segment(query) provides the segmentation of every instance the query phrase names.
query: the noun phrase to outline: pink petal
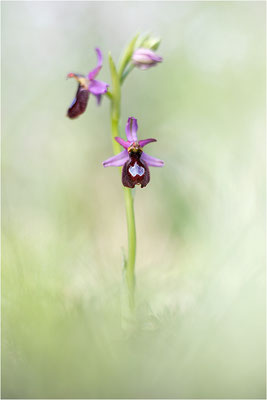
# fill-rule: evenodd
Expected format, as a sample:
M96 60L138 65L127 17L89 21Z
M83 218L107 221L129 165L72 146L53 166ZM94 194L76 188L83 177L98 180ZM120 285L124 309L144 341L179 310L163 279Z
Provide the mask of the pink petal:
M136 142L137 140L137 132L138 128L137 119L136 119L133 117L129 117L126 126L126 135L129 142Z
M104 167L114 166L117 167L124 165L125 163L129 158L129 156L127 150L123 150L122 152L117 155L114 156L106 160L102 163Z
M139 143L140 146L143 147L148 144L152 142L156 142L157 140L152 138L150 139L140 140Z
M107 92L108 88L109 85L107 83L100 81L96 80L92 80L90 83L89 88L88 88L91 93L97 96L103 94Z
M101 68L102 68L103 60L102 54L99 48L96 48L95 50L97 54L97 67L93 69L93 70L89 72L88 76L89 80L93 80L98 74Z
M143 152L141 156L141 162L142 160L146 162L148 166L158 167L162 167L164 166L164 162L161 160L154 157L150 156L147 154Z
M122 146L126 149L128 149L129 145L130 147L130 142L126 141L123 139L119 137L115 137L114 139Z

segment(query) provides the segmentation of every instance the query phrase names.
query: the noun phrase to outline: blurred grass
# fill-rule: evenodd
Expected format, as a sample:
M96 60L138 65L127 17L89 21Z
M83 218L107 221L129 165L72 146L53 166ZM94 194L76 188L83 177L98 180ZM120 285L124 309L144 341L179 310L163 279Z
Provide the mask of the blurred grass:
M264 152L265 107L265 4L261 2L154 2L75 2L2 2L3 73L2 92L3 261L2 276L2 398L265 398L265 231ZM145 72L135 70L125 83L123 92L122 129L129 114L138 118L140 138L155 137L159 142L149 148L150 154L164 159L167 165L162 169L151 169L151 184L144 190L137 189L135 197L138 245L137 260L137 327L130 337L121 328L122 247L127 246L123 196L117 169L102 169L101 161L111 156L108 100L99 109L91 97L87 112L75 122L64 117L76 85L63 79L69 71L87 73L95 64L94 46L99 46L105 55L105 63L99 79L110 82L107 64L108 49L117 59L126 42L137 31L150 31L163 37L159 52L164 58L162 65Z

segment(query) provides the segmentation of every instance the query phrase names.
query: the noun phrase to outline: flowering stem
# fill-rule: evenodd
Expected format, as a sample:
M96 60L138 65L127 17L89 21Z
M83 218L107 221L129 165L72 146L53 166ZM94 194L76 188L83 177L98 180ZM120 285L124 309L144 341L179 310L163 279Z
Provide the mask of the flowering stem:
M129 307L132 312L134 310L135 274L136 243L136 232L135 223L134 206L133 195L131 189L124 187L124 194L127 220L128 240L128 255L125 266L125 275L127 287ZM112 140L114 155L118 154L121 151L120 146L114 139L116 136L120 136L119 127L120 116L121 100L121 86L119 76L112 58L109 54L109 59L112 81L112 95L109 97L111 101L111 122ZM121 174L121 167L120 172Z
M104 94L111 100L112 98L112 94L108 91Z
M134 201L131 189L124 187L124 193L126 208L127 223L128 235L128 257L126 265L126 280L128 288L129 294L129 305L131 310L133 310L135 304L134 300L135 282L135 270L136 248L136 233L135 222L134 205Z
M123 83L125 79L128 75L134 68L134 66L132 63L123 73L121 76L120 81L121 85Z

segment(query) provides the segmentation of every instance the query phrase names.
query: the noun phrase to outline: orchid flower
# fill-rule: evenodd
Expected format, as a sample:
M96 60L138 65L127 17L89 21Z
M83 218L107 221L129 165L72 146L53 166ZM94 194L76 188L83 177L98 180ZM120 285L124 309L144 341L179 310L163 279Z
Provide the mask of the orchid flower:
M156 65L163 60L162 57L158 56L156 53L149 49L145 48L139 48L133 53L132 60L133 64L142 70L145 70Z
M96 48L95 50L97 54L97 66L85 76L80 74L70 73L67 76L67 78L75 78L78 83L78 89L75 97L67 112L68 117L72 119L76 118L83 113L86 109L90 93L96 96L98 105L100 104L102 95L107 92L109 84L101 81L95 80L95 78L101 70L103 62L103 58L100 49Z
M123 166L122 173L122 181L123 185L130 188L134 188L136 184L140 184L142 189L148 184L150 180L149 166L158 167L162 167L165 163L161 160L153 157L143 152L143 147L152 142L156 142L156 139L147 139L138 141L137 134L138 127L137 120L133 117L129 117L126 126L126 131L127 141L126 141L119 137L115 137L115 140L125 149L120 153L110 158L103 162L104 167L114 166L118 167Z

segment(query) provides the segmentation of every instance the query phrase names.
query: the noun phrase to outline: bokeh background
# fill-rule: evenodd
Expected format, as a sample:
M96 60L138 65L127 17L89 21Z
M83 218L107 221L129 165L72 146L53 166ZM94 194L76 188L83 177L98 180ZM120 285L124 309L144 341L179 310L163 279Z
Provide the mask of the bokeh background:
M264 266L265 196L265 2L2 2L2 154L3 254L2 281L2 398L265 398L265 270ZM66 118L66 111L76 91L76 82L64 80L68 72L86 73L96 65L95 47L99 45L104 55L104 66L98 78L110 83L107 57L109 49L117 61L126 43L138 32L149 32L163 38L158 53L164 57L164 63L147 71L134 70L125 81L122 94L122 135L128 116L135 116L139 123L139 138L156 137L158 142L147 147L149 154L165 160L166 166L161 169L151 169L151 181L147 188L135 192L137 235L137 323L131 334L122 325L122 273L123 253L128 249L123 193L118 170L114 168L104 169L101 162L112 155L109 120L109 101L105 98L100 108L92 96L85 114L73 121Z

